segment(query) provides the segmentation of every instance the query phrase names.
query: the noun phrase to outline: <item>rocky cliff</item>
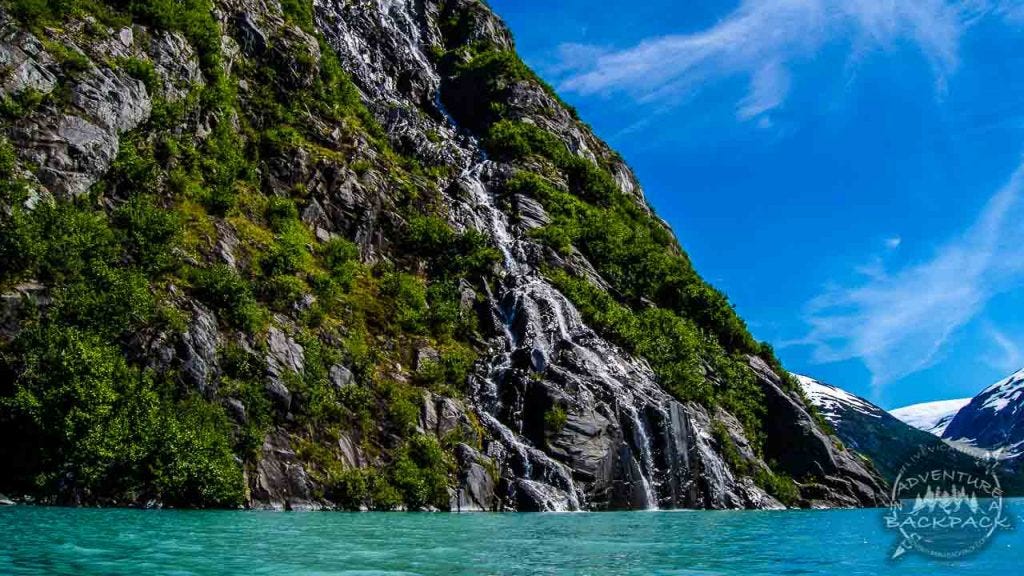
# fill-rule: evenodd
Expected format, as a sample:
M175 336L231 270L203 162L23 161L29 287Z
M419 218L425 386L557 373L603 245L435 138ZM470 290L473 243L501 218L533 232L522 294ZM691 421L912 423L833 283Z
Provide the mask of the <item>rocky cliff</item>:
M698 277L667 226L653 215L631 170L517 56L506 26L479 0L235 0L8 2L0 13L3 110L0 350L0 457L11 472L0 479L0 491L44 502L288 508L546 510L880 505L883 481L829 435L768 346L755 343L724 297Z

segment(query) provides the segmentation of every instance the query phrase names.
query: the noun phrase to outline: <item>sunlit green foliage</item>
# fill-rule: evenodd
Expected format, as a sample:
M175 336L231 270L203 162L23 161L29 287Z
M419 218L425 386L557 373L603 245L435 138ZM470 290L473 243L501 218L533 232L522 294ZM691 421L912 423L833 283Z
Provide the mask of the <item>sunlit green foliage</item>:
M18 437L20 441L4 443L3 457L13 468L13 478L34 483L20 487L28 492L39 490L71 501L92 496L116 495L157 497L174 506L240 505L243 491L241 471L230 449L228 423L222 410L201 400L189 398L176 399L172 388L161 383L155 374L127 365L119 349L83 330L50 325L26 331L11 345L18 361L3 360L0 370L14 377L0 385L0 428L8 438Z

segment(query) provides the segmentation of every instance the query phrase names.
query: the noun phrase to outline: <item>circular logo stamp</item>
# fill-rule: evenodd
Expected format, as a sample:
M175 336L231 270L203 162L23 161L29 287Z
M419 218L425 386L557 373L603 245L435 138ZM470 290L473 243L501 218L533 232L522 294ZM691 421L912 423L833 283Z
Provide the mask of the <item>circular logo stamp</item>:
M995 460L985 461L973 459L943 443L932 447L922 447L901 468L893 484L890 508L885 517L885 528L898 532L899 538L891 557L895 560L911 551L941 559L954 559L966 557L982 549L998 531L1010 528L1009 517L1004 514L1003 492L994 469Z

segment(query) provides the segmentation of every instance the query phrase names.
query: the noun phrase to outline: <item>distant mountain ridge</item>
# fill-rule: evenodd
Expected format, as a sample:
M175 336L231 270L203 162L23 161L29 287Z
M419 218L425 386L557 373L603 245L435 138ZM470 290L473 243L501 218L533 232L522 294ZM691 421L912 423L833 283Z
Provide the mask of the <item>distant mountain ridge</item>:
M975 398L932 402L905 407L889 412L854 394L806 376L794 375L800 383L806 396L846 445L868 457L883 476L892 483L905 464L923 448L935 448L934 455L929 457L937 467L951 467L960 470L991 466L993 462L986 460L992 450L999 460L996 471L1006 494L1020 494L1024 485L1021 450L1024 445L1020 421L1024 396L1024 369L987 388ZM958 449L950 451L943 442Z
M955 414L941 435L943 439L994 452L1001 459L1019 458L1024 452L1024 368L986 388Z
M973 398L927 402L892 410L891 414L908 424L952 443L964 449L992 453L997 458L1008 460L1019 458L1024 452L1024 369L1022 369L986 388Z
M809 400L835 430L839 438L849 447L868 457L883 476L891 482L910 458L923 447L941 448L942 441L937 437L907 424L876 405L842 389L802 375L795 375ZM948 464L950 451L936 451L937 464ZM970 464L972 459L964 455L963 463ZM960 457L953 454L953 462L960 462Z

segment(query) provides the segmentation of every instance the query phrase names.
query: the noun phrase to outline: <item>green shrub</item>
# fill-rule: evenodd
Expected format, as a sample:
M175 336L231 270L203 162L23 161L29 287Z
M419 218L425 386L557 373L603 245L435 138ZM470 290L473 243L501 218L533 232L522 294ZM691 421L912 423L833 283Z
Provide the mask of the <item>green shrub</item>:
M52 284L73 281L87 276L91 271L116 264L120 256L120 247L114 232L110 227L104 214L69 202L40 204L32 213L30 226L35 227L34 236L42 243L35 248L38 260L37 276L40 281Z
M237 452L249 461L254 461L258 458L267 431L272 423L272 404L266 394L263 379L267 367L263 358L247 351L236 344L231 343L219 349L219 362L223 373L220 384L219 393L222 397L238 399L244 405L246 412L246 422L236 440Z
M547 411L544 416L545 427L549 433L560 433L567 423L568 417L566 410L561 406L556 404Z
M151 61L141 59L133 57L121 58L117 63L120 68L130 76L142 82L150 96L158 96L162 91L162 86L159 75Z
M389 468L389 476L392 484L401 495L403 501L408 509L416 510L432 507L446 510L449 505L448 489L449 485L449 474L453 466L449 456L444 451L434 436L420 434L409 439L397 452L395 460Z
M191 397L161 411L154 450L157 462L155 483L163 502L169 505L186 507L201 506L231 507L241 505L244 497L244 482L241 467L236 463L232 448L230 424L222 408L195 397Z
M280 233L298 222L299 218L298 210L293 200L276 196L272 196L267 202L266 217L268 222L273 230Z
M330 274L332 280L343 290L350 289L355 278L361 267L358 246L352 242L342 238L336 237L321 245L319 250L323 265Z
M800 494L799 489L792 479L788 476L782 473L774 473L760 468L755 475L754 479L755 483L786 506L793 507L799 505L800 499Z
M251 333L261 332L267 325L269 319L265 310L258 304L253 295L249 283L241 277L231 268L221 263L208 268L196 268L191 270L191 281L197 296L213 308L233 326Z
M142 404L125 411L119 406L124 389L145 375L126 366L119 352L101 339L76 329L51 327L23 333L13 345L10 359L18 359L7 368L16 374L10 388L0 399L0 408L5 416L3 420L14 424L21 432L16 436L8 436L10 450L20 443L36 448L30 460L12 463L23 470L13 477L36 478L34 489L57 493L58 482L64 481L67 491L104 491L124 479L114 473L118 466L133 468L139 464L134 460L143 449L138 438L132 436L129 418L136 409L141 410L143 419L150 417L146 405L157 403L152 394L127 398Z
M284 14L288 20L304 29L306 32L314 32L313 13L313 5L312 0L281 0L281 7Z
M384 420L400 436L408 436L414 433L419 422L421 404L423 399L422 390L409 385L391 380L386 380L376 384L378 397L386 409L386 416Z
M179 264L179 258L176 251L180 243L182 232L182 221L177 213L159 206L153 197L144 195L134 197L117 209L113 217L113 224L118 231L125 251L135 265L155 275L171 270Z
M0 135L0 206L4 206L9 213L23 213L23 206L29 197L28 185L18 173L18 163L17 156L11 143L4 137ZM0 227L5 223L0 220ZM0 242L0 250L4 249Z
M471 310L464 310L462 303L462 297L458 283L450 281L434 281L427 288L427 298L429 309L428 321L431 334L438 338L447 339L455 337L467 337L475 332L477 325L475 313Z
M74 47L68 46L55 41L43 40L43 44L46 50L60 65L63 72L69 76L75 77L91 69L93 65L90 59L84 54Z
M464 392L467 379L473 364L477 358L476 353L464 345L452 344L442 348L439 352L439 361L425 361L418 369L415 375L416 384L425 388L452 396L457 396Z
M122 140L117 156L104 180L118 191L124 189L124 196L147 195L158 188L160 165L156 159L153 148L136 136L129 135Z
M279 275L268 279L261 283L260 294L262 300L275 310L288 313L300 299L310 291L308 285L298 277L290 275Z
M389 316L393 321L395 327L402 332L417 334L423 334L427 332L428 311L426 286L422 279L412 275L400 272L387 272L381 280L381 295L386 298L389 309Z
M157 301L150 289L148 278L137 270L130 268L111 268L103 267L93 271L89 279L66 284L54 289L53 315L62 322L74 325L114 339L132 334L145 327L155 324L158 312Z
M458 234L445 220L435 216L417 216L410 219L403 246L406 251L427 260L430 265L432 274L442 280L451 280L489 274L491 269L501 258L500 252L492 246L488 238L478 230L471 229Z
M298 221L286 225L282 225L281 230L275 237L274 243L259 262L263 275L268 277L290 275L309 270L313 263L308 229Z
M0 117L12 120L18 120L28 116L41 107L43 103L49 99L51 96L33 88L29 88L13 94L6 94L0 97Z

